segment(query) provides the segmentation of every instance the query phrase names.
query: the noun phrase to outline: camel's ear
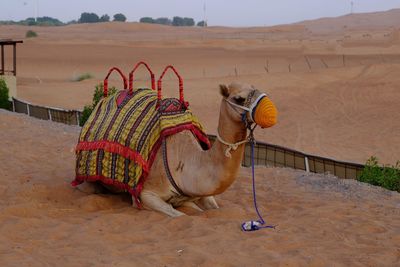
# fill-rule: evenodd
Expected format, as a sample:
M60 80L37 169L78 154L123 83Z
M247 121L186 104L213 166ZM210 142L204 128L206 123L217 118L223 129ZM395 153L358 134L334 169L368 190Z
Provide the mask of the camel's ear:
M228 87L225 85L222 84L218 87L220 87L220 94L224 97L226 98L229 97L229 93L230 95Z

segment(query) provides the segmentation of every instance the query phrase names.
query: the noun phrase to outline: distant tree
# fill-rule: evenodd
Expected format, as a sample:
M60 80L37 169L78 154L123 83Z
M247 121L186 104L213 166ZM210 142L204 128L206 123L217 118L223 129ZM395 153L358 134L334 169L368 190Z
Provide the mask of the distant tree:
M195 22L193 18L188 18L186 16L183 20L184 27L185 26L194 26L195 24Z
M174 16L172 21L172 25L175 26L184 26L184 20L183 18L178 16Z
M35 18L29 17L31 18L28 18L19 22L20 24L25 25L34 26L32 25L37 25Z
M126 17L126 16L120 13L114 15L114 20L112 21L116 21L125 22L127 18Z
M150 17L143 17L141 18L140 18L139 22L142 23L151 23L149 24L155 23L154 19Z
M101 22L109 22L110 21L110 17L106 14L105 14L101 16L99 20Z
M58 26L65 25L64 23L59 20L55 18L45 16L43 17L38 17L35 21L35 18L31 17L28 18L24 20L16 21L0 21L0 24L5 25L26 25L31 26L35 25L42 26Z
M68 25L72 24L76 24L79 22L76 20L72 20L66 23Z
M35 21L35 18L31 17L27 18L27 19L17 22L17 24L32 26L34 25L43 26L60 26L65 24L59 20L55 18L45 16L43 17L38 17Z
M80 23L95 23L99 22L100 19L98 15L94 13L92 13L84 12L83 14L82 12L80 19L77 21Z
M193 18L189 18L187 17L183 18L178 16L174 16L176 17L173 17L172 24L174 26L194 26L195 24L195 22Z
M46 16L42 16L44 17L37 17L36 19L32 17L29 17L23 20L17 21L0 21L0 24L11 25L26 25L31 26L35 25L40 26L58 26L65 25L64 23L59 20L58 19Z
M200 27L207 27L207 23L205 21L201 21L197 23L197 26Z
M169 18L161 17L156 19L155 19L154 23L158 24L167 25L171 25L172 23L172 22Z
M59 20L58 19L46 16L42 17L38 17L37 20L36 19L38 25L43 26L60 26L65 24Z
M19 23L11 20L7 20L9 21L0 21L0 25L14 25Z

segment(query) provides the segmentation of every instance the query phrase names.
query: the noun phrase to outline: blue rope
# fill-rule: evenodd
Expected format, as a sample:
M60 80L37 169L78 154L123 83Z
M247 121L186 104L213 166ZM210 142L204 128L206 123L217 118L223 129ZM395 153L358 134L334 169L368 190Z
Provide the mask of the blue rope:
M256 198L255 177L255 172L254 151L254 146L255 142L253 134L253 129L250 134L251 152L252 172L252 179L253 197L253 201L256 212L260 220L243 222L241 226L243 231L255 231L264 228L271 228L275 229L276 226L270 225L265 225L265 222L260 213L258 209L257 201Z

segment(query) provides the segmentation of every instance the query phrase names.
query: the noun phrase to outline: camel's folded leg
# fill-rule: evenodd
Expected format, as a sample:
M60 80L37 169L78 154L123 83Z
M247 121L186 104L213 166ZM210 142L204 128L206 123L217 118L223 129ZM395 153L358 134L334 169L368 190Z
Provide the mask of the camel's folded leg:
M207 197L203 197L198 200L198 203L207 210L212 209L218 209L219 207L214 197L213 196L209 196Z
M197 204L192 201L187 201L183 203L182 206L188 207L198 211L202 211L204 210L200 208Z
M89 194L100 194L105 192L105 191L104 187L100 184L96 182L85 182L81 184L79 184L76 188L80 191Z
M175 209L169 204L160 198L160 196L153 192L145 190L144 189L140 195L140 198L143 204L143 205L146 209L159 211L172 217L176 217L185 215L185 214Z

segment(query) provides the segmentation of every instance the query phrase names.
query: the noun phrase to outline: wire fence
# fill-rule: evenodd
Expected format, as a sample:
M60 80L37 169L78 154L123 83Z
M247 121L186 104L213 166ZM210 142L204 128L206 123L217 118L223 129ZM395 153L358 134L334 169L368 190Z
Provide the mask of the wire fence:
M308 154L288 148L266 143L260 142L254 146L254 156L255 164L259 165L279 167L287 167L315 173L329 173L344 179L357 179L363 170L364 166L360 164L339 161L332 159L322 157ZM244 156L242 164L247 167L251 166L251 148L249 144L247 144L245 150Z
M288 148L262 142L256 142L254 149L254 157L255 165L263 166L284 167L301 170L314 173L329 173L344 179L357 179L365 166L360 164L340 161L323 157L308 154ZM23 113L39 119L48 120L71 125L79 125L81 115L81 111L73 110L66 110L50 107L34 105L18 99L14 98L12 100L13 111L19 113ZM251 167L251 149L250 144L246 144L245 150L242 163L244 167ZM217 139L215 135L209 135L210 141L213 142Z
M71 125L79 125L79 121L81 116L81 111L73 110L66 110L58 108L35 105L28 102L23 101L15 98L12 98L13 111L19 113L23 113L29 116L45 120L49 120L66 124Z
M359 67L364 67L382 64L391 64L396 65L400 64L400 54L371 54L367 55L337 54L304 54L296 52L294 53L288 53L284 56L277 54L276 55L270 54L260 55L256 57L252 58L251 62L239 58L237 62L232 62L228 63L203 66L199 64L190 68L183 68L180 73L187 79L233 77L241 77L250 75L267 75L281 73L305 73L333 69L339 69ZM168 79L173 77L166 76Z
M357 179L364 169L364 165L356 163L345 162L323 157L304 153L299 151L272 144L261 142L256 142L254 149L254 159L255 165L262 166L284 167L316 173L332 174L343 179ZM247 143L246 145L242 162L242 166L247 167L251 167L251 146ZM208 135L212 143L216 140L216 136L212 135Z

